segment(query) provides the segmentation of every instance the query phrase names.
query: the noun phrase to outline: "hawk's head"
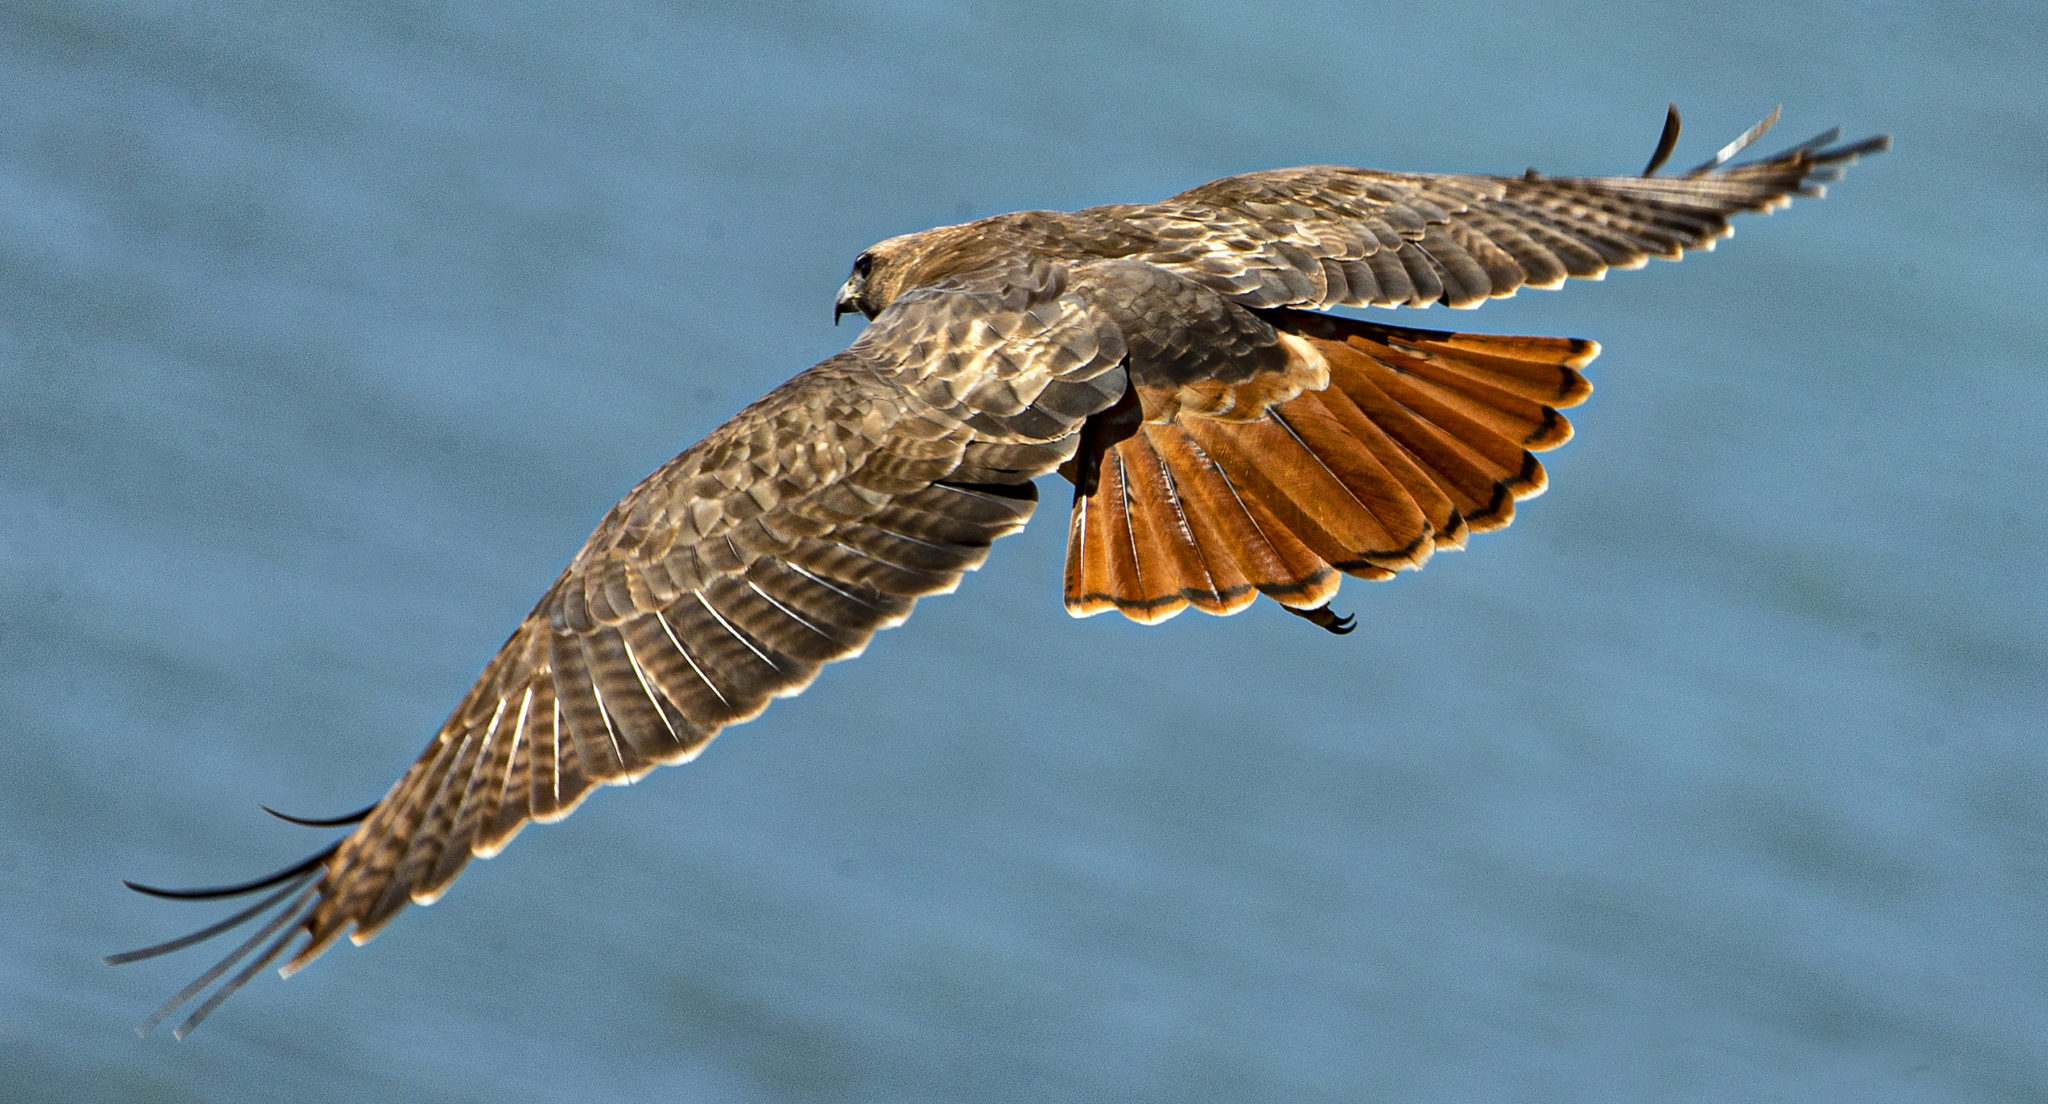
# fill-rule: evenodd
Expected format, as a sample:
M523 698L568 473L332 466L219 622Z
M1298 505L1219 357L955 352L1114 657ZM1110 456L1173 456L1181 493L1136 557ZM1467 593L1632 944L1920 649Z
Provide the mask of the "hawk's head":
M835 302L834 322L846 313L857 312L871 320L903 293L930 280L933 276L930 262L943 254L944 236L931 230L887 239L864 249L855 259L851 274L840 289Z
M852 272L837 293L834 310L834 325L845 313L858 312L871 321L886 303L879 301L870 289L877 258L877 251L873 247L858 255L853 264Z
M870 320L909 290L985 267L991 259L1015 254L1020 241L1009 225L1017 216L1003 216L952 226L945 226L890 238L869 247L856 257L851 274L839 290L835 301L834 322L847 313L858 312Z

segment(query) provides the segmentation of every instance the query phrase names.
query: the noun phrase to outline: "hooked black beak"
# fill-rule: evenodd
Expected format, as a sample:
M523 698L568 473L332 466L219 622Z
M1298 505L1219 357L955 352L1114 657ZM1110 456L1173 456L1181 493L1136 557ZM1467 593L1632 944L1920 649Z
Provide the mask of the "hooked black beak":
M854 286L858 277L851 277L842 285L835 300L833 319L835 327L843 315L849 313L861 313L857 303L859 290Z

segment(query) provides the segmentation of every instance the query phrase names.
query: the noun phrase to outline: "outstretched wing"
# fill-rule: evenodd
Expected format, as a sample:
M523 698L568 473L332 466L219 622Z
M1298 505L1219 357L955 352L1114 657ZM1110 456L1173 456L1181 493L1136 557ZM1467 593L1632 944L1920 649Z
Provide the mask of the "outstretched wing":
M796 377L655 472L612 510L413 766L342 842L287 871L241 886L156 894L207 899L272 890L253 906L197 933L108 961L164 954L269 915L253 936L155 1013L145 1030L219 983L178 1030L181 1036L267 963L298 969L344 934L364 943L408 903L435 900L472 856L495 854L528 822L565 817L592 788L691 757L723 726L748 719L906 616L917 597L948 590L1032 509L1031 479L1062 464L1082 443L1068 578L1069 608L1155 620L1187 606L1230 613L1261 591L1329 629L1345 626L1325 605L1340 572L1382 579L1511 516L1513 501L1543 486L1534 454L1569 433L1557 410L1582 398L1590 343L1458 334L1344 322L1269 308L1477 302L1712 245L1735 212L1769 210L1818 187L1885 138L1835 146L1833 132L1758 163L1726 165L1770 119L1682 178L1654 177L1677 132L1675 111L1648 172L1637 178L1482 177L1315 167L1226 177L1154 205L1015 215L891 240L918 253L905 271L954 275L897 297L848 351Z
M494 855L528 822L562 819L598 784L622 783L697 754L723 726L755 717L773 697L799 692L826 662L858 654L876 630L903 621L918 597L948 591L984 558L992 541L1022 526L1036 501L1031 481L1070 456L1079 423L1123 391L1123 338L1050 277L1020 287L1013 272L995 285L925 288L882 315L849 350L796 376L650 475L619 503L508 641L414 765L335 848L273 879L220 891L171 891L163 896L214 897L281 886L269 899L199 934L110 959L121 962L177 949L271 910L257 934L157 1012L145 1030L241 966L178 1030L181 1036L263 966L288 954L286 974L309 962L345 932L364 943L408 903L436 900L472 856Z
M1679 133L1675 107L1643 177L1573 178L1401 174L1335 166L1286 169L1222 178L1156 204L1078 211L1066 232L1200 285L1269 325L1277 359L1236 358L1236 373L1181 377L1134 359L1131 389L1117 406L1088 422L1078 456L1066 575L1066 605L1077 617L1115 609L1138 621L1158 621L1189 607L1223 615L1246 607L1260 592L1333 632L1351 625L1328 610L1341 573L1375 580L1421 566L1435 550L1463 547L1467 533L1508 525L1516 500L1542 492L1546 477L1534 453L1563 444L1571 428L1560 413L1591 391L1579 371L1599 350L1593 342L1429 331L1350 320L1288 308L1351 305L1473 306L1526 285L1547 286L1708 246L1728 233L1731 214L1774 209L1794 195L1815 195L1856 157L1888 147L1885 137L1834 147L1835 131L1757 163L1725 166L1775 122L1776 112L1683 177L1655 178ZM1110 227L1138 228L1120 239Z
M1727 162L1775 123L1776 112L1691 172L1675 177L1652 176L1676 139L1678 124L1674 107L1649 171L1638 177L1568 177L1398 173L1330 165L1273 170L1218 179L1152 205L1105 207L1077 213L1134 224L1157 238L1157 247L1132 256L1199 280L1248 307L1423 306L1437 302L1464 309L1528 286L1555 287L1569 277L1599 277L1611 268L1638 268L1652 257L1673 259L1728 235L1731 214L1774 210L1796 196L1816 196L1857 157L1889 148L1887 136L1835 146L1840 131L1831 131L1767 159L1730 166Z

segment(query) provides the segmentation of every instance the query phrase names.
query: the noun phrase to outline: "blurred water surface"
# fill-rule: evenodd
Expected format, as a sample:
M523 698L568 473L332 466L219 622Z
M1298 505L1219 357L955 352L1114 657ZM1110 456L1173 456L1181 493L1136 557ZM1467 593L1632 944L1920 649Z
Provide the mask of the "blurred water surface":
M2048 211L2048 16L2038 4L1672 5L1029 4L366 4L11 1L0 6L0 718L0 1097L25 1101L1090 1100L2016 1100L2048 1097L2048 588L2042 555ZM116 880L211 884L283 865L325 839L262 817L255 802L313 815L358 807L389 785L610 502L654 465L854 333L826 323L850 257L879 237L1006 210L1154 199L1229 172L1317 161L1418 169L1634 172L1670 99L1686 107L1695 161L1782 101L1785 144L1832 124L1899 139L1820 202L1749 221L1715 254L1417 323L1599 337L1598 392L1517 525L1396 584L1346 587L1361 630L1334 640L1267 606L1229 621L1071 622L1058 604L1062 493L961 588L707 753L535 832L362 950L339 950L287 983L261 978L182 1046L129 1028L210 958L104 969L96 956L168 936L216 913L127 895Z

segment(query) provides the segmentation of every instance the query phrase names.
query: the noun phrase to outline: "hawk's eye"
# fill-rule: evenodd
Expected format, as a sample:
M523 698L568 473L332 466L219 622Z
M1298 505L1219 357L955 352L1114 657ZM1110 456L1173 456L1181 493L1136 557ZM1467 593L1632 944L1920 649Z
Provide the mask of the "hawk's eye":
M854 260L853 270L856 275L865 278L870 274L873 264L873 256L868 253L862 253Z

